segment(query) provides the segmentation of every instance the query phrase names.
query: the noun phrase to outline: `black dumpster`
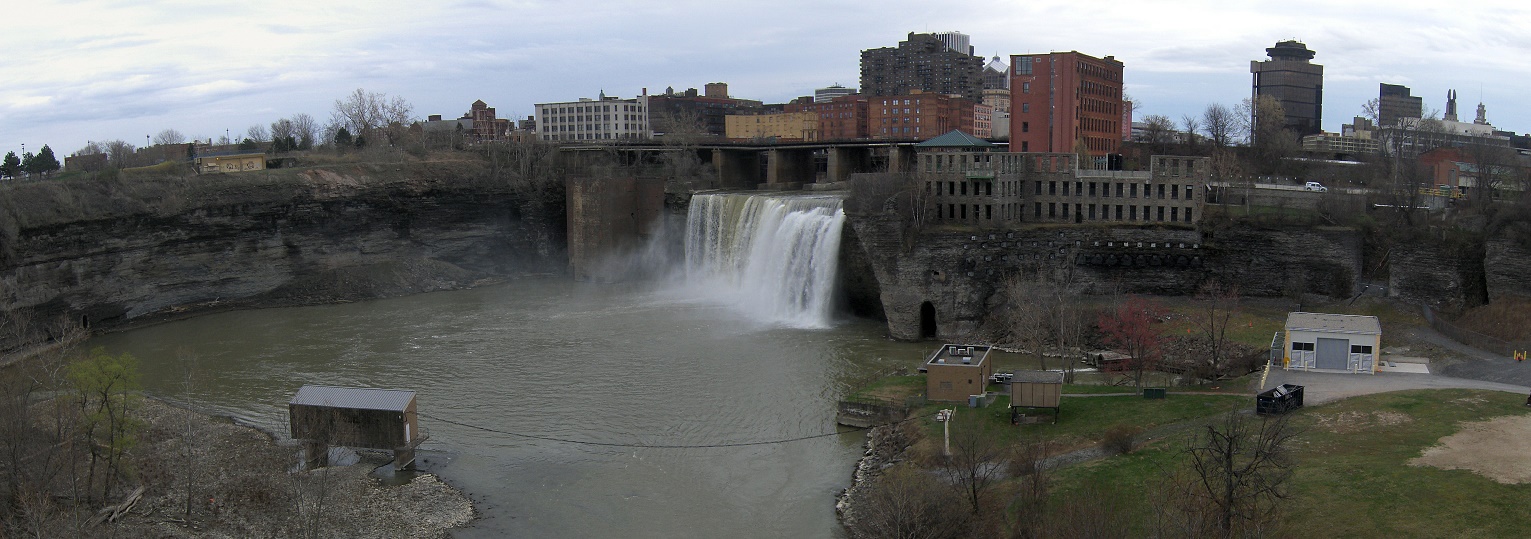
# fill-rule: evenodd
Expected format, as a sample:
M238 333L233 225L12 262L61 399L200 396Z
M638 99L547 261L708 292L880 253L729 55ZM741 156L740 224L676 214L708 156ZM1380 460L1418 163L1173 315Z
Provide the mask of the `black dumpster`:
M1290 384L1283 384L1272 389L1258 394L1256 410L1258 414L1266 415L1283 414L1303 406L1303 386Z

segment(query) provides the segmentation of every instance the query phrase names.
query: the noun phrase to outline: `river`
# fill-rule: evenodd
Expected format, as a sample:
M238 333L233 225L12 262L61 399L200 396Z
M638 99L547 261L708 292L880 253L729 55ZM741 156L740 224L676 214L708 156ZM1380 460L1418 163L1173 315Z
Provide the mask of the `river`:
M304 383L417 390L421 427L430 438L422 447L421 465L473 497L481 517L456 537L833 537L840 533L833 511L834 495L846 486L863 441L863 432L835 428L835 401L847 391L896 368L915 366L929 345L889 342L881 322L816 314L810 323L783 319L779 306L761 310L754 294L741 301L717 292L716 279L640 284L594 284L551 278L520 280L497 286L360 303L222 313L97 337L90 344L139 357L147 391L285 435L287 401ZM734 444L805 439L740 447L672 448L642 447ZM823 310L827 304L787 291L794 302ZM520 435L617 445L597 445L527 438Z

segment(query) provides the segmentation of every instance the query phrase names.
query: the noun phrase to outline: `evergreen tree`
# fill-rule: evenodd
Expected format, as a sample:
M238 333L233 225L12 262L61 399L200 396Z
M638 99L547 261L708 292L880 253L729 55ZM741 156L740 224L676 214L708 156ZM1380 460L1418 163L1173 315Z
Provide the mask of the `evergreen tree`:
M258 145L256 141L250 138L245 138L238 146L238 150L254 150L258 148Z
M353 142L353 138L351 133L345 127L341 127L336 133L333 141L337 146L342 148L351 146Z
M32 167L32 162L35 158L34 154L30 152L24 152L21 157L20 166L22 172L29 174Z
M22 170L21 165L21 161L14 151L11 151L6 154L0 164L0 177L6 177L15 178Z
M61 167L53 152L49 146L44 145L37 155L32 159L27 169L27 173L44 175L59 170Z
M354 140L354 146L357 148L363 148L367 142L363 135L357 135Z

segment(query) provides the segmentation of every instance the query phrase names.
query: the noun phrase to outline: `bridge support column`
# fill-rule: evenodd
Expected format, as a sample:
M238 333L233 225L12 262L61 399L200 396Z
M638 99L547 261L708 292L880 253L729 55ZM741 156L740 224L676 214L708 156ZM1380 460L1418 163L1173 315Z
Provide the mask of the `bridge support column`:
M812 183L815 175L813 169L813 156L812 151L798 150L772 149L768 151L767 174L766 183L769 188L780 189L790 189L805 183Z
M742 189L753 188L760 183L756 151L713 149L713 161L716 166L718 177L718 185L724 189Z

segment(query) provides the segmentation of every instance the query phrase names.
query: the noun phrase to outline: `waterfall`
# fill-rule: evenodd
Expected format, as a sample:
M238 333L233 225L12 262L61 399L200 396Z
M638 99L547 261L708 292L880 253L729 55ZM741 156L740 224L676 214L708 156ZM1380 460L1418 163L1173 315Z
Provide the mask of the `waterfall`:
M688 283L762 321L794 327L813 328L829 327L844 215L839 197L742 194L700 194L691 198L686 235L686 274Z

